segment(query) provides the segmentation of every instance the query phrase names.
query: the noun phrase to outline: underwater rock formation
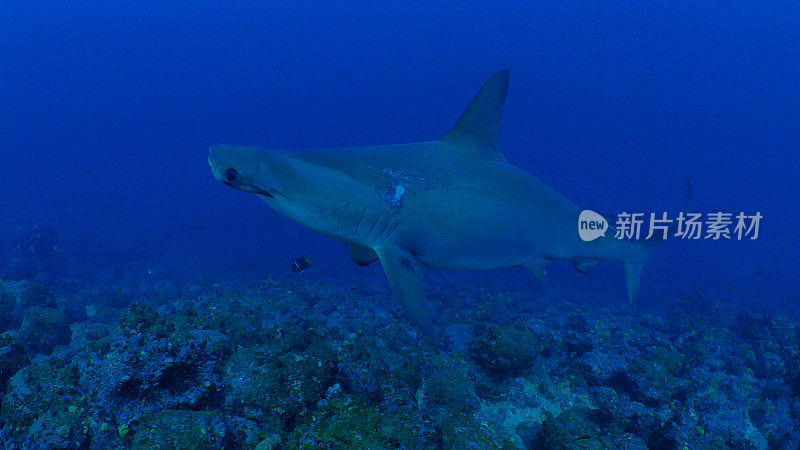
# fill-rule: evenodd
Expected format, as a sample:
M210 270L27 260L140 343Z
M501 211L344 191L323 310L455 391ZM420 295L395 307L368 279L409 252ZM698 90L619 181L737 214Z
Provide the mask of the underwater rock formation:
M787 318L732 311L687 320L632 314L583 303L577 298L552 303L548 293L538 295L506 290L481 303L488 291L435 284L449 347L433 348L413 327L395 319L400 309L375 288L342 287L323 281L270 280L260 283L185 287L173 282L126 290L129 301L119 301L121 289L85 286L74 291L54 293L29 282L0 284L0 301L9 329L0 335L1 442L13 448L248 448L271 449L304 447L417 448L794 448L800 445L800 362L800 326Z

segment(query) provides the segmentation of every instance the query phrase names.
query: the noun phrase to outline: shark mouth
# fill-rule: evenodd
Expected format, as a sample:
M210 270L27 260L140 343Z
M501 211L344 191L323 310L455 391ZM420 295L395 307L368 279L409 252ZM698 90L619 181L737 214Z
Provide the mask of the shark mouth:
M265 196L271 198L275 198L270 192L252 184L249 184L244 181L237 170L233 168L229 168L224 171L221 181L228 186L251 193ZM271 191L279 193L277 190L271 189L269 190Z
M223 181L223 183L233 188L247 192L272 198L275 198L271 193L263 189L256 186L243 184L232 182L227 181ZM278 193L278 191L271 189L271 191Z
M236 185L228 184L231 186L244 191L259 195L265 196L271 198L275 197L269 192L263 189L256 186L250 185Z

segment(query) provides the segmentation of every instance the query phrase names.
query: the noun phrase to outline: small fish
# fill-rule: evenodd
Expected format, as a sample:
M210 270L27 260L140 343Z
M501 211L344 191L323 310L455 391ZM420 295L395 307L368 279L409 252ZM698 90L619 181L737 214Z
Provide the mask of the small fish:
M299 257L292 261L292 271L296 273L302 272L311 266L311 262L309 257Z

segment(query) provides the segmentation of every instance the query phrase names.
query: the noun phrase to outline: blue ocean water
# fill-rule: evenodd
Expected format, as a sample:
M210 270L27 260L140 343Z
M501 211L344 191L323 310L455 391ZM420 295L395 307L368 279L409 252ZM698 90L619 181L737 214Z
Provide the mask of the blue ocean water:
M270 210L254 196L227 188L212 177L207 160L209 146L221 143L289 148L346 146L412 142L439 138L452 126L482 83L499 69L510 68L511 81L503 119L502 145L506 158L584 207L603 212L717 211L763 215L758 240L667 240L645 269L638 308L659 310L672 299L699 291L743 310L798 319L800 312L797 239L800 199L800 7L792 1L430 2L255 2L217 3L10 1L0 14L0 203L0 274L7 279L31 279L44 284L112 283L122 278L181 280L197 284L246 279L332 276L386 286L380 267L359 268L352 263L343 244L302 228ZM626 302L623 270L615 263L596 265L588 276L575 274L569 264L555 262L549 283L582 292L597 291L614 308ZM480 284L499 279L535 293L544 289L522 268L488 272L447 273L434 270L430 278ZM47 262L24 266L32 233L50 236ZM292 259L309 256L313 267L299 276L290 272ZM685 203L686 178L692 181L692 203Z
M28 223L56 226L63 251L82 265L146 259L166 261L176 270L188 259L207 268L267 265L271 258L285 265L289 255L307 254L339 265L341 247L269 212L252 197L222 189L209 174L205 155L210 144L227 143L280 147L343 146L437 139L453 124L483 80L500 68L511 69L510 92L504 116L502 144L507 157L580 204L610 212L679 210L686 176L692 178L697 206L701 211L763 212L763 228L757 242L681 243L660 259L668 262L650 275L678 282L701 276L703 281L735 282L775 294L769 298L797 297L796 258L786 250L794 236L799 187L795 174L798 163L798 10L791 2L729 3L657 2L644 6L636 2L510 3L435 3L422 8L402 3L260 3L175 5L148 2L132 5L60 2L11 2L3 15L2 101L3 195L2 248L11 252Z

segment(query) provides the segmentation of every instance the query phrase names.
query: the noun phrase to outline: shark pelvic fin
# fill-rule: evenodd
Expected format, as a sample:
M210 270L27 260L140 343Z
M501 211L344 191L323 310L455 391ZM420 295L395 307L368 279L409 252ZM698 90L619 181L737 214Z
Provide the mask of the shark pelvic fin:
M590 259L570 259L571 263L574 269L579 272L583 274L588 274L588 267L592 266L598 262L598 260Z
M375 251L370 248L353 243L348 244L351 259L360 266L367 266L379 259Z
M418 259L407 250L395 247L384 247L376 250L391 287L401 302L410 322L421 330L427 336L436 339L435 330L429 313L427 309L424 295L422 266Z
M509 78L509 70L501 70L487 80L453 128L443 137L441 141L460 143L478 147L482 150L487 150L500 154L499 134L502 112L507 93Z

